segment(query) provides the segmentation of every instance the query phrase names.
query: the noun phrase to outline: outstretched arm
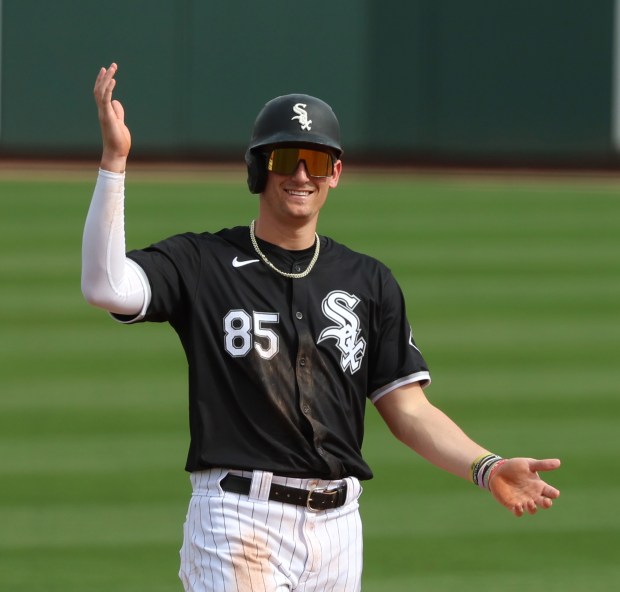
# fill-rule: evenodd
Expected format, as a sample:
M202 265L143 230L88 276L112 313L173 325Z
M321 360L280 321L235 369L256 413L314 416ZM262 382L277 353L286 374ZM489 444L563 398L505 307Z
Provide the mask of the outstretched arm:
M473 441L444 413L429 402L418 384L412 384L395 390L385 395L375 403L377 409L395 436L429 462L464 479L471 479L472 465L476 459L488 454L487 450ZM553 499L559 497L559 491L545 483L538 475L538 471L559 468L560 461L556 459L541 460L514 458L498 464L487 483L495 499L517 516L521 516L524 512L535 513L537 508L550 508Z
M138 318L143 315L150 301L150 286L145 273L138 265L125 256L124 195L124 172L131 144L130 132L124 122L124 111L120 102L112 99L112 92L115 86L116 63L107 68L101 68L95 83L94 95L97 106L103 144L101 167L85 224L82 245L82 269L81 286L84 297L90 304L111 312Z

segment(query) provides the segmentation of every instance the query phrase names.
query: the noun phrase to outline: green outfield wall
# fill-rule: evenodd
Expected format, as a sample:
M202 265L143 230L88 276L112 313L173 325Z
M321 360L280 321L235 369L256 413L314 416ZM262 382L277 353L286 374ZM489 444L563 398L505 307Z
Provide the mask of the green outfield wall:
M526 162L607 164L616 160L614 141L615 2L611 0L524 0L520 2L472 0L466 3L444 0L345 0L302 3L288 1L110 0L104 3L91 0L0 0L0 156L96 156L99 151L99 131L91 91L99 66L119 62L117 97L123 102L134 141L133 156L189 158L241 158L258 108L275 95L291 92L316 94L332 104L341 121L345 151L350 158L394 159L417 161Z

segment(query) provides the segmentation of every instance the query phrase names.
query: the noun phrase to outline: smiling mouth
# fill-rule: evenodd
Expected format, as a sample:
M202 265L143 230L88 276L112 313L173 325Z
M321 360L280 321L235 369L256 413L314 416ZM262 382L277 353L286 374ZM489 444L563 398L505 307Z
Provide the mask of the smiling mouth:
M310 190L285 189L287 190L284 190L290 195L296 197L306 197L310 195L314 191Z

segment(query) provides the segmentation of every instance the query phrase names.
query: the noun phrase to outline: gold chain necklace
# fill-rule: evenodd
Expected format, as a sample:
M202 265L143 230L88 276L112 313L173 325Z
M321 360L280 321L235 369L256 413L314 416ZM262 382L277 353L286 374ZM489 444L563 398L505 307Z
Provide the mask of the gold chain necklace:
M250 227L250 240L255 251L266 265L279 274L285 277L295 279L300 279L306 277L311 271L319 257L320 249L320 240L317 233L315 231L315 241L316 245L313 257L305 271L298 273L289 273L282 271L272 264L266 256L260 249L256 239L254 230L255 224L255 220L252 220Z

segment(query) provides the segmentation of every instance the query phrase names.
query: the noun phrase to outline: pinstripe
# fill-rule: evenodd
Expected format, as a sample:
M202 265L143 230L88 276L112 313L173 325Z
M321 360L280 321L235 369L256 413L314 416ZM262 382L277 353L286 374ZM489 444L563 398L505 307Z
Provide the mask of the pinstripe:
M331 547L329 521L325 521L324 524L321 520L320 527L320 532L317 528L317 541L321 560L320 565L322 565L322 571L325 575L326 579L325 587L332 579L332 567L334 563L334 556L330 553ZM327 564L323 565L324 558L328 558ZM337 526L337 521L333 524ZM323 587L323 591L327 588Z
M308 586L307 590L319 591L331 590L335 592L349 592L356 589L355 577L350 585L347 577L351 571L354 575L360 566L357 550L359 546L359 541L356 537L356 520L357 512L351 512L344 509L341 513L340 519L320 519L320 529L317 529L317 539L323 548L321 551L328 560L327 565L322 565L312 588ZM351 521L354 529L350 530ZM338 568L342 566L343 572Z
M228 544L229 552L229 557L233 559L233 572L235 579L236 589L242 589L239 579L238 574L238 570L234 568L234 561L239 559L239 555L234 552L230 543L230 539L228 533L228 528L226 524L226 515L224 511L224 523L225 527L226 539ZM245 550L243 544L243 538L241 532L240 524L238 520L234 522L238 530L238 540L241 541L241 549L244 551L241 555L245 562L247 568L247 558L245 555ZM240 498L238 497L236 507L236 514L239 515L239 502ZM249 567L248 570L249 573Z
M327 539L329 542L329 549L328 553L330 557L335 556L336 568L336 574L340 573L340 553L335 553L331 550L334 546L332 543L332 538L328 535ZM339 522L336 529L337 542L335 546L336 549L341 549L341 540ZM331 592L334 592L337 583L335 580L330 589ZM330 573L333 562L331 562L327 573Z
M303 539L308 550L307 559L302 575L299 580L299 587L301 592L308 592L312 588L308 585L311 581L311 577L317 569L317 554L315 548L315 526L314 515L306 516L306 520L304 526L304 539Z
M291 571L293 564L293 557L298 556L300 552L298 548L301 538L303 530L303 516L300 512L295 512L292 527L293 538L292 536L293 545L291 551L291 556L289 560L291 567ZM283 510L283 526L286 526L285 521L284 507Z
M270 539L269 533L268 520L261 520L256 514L260 514L261 506L269 505L264 503L258 504L253 502L251 517L252 515L252 520L253 540L255 552L255 560L260 566L264 589L267 590L274 589L277 584L277 581L274 572L266 570L264 563L259 561L260 557L258 552L259 546L259 536L257 536L257 525L263 523L267 526L266 539L266 543L268 554L267 560L269 565L273 563L273 551L269 548L268 543ZM274 585L270 588L267 583L267 579L273 579Z
M334 567L335 567L335 576L333 579L333 583L330 589L333 592L338 582L338 574L340 574L340 552L341 546L333 544L333 539L334 533L340 539L340 524L342 521L333 522L333 526L332 530L335 530L335 533L330 532L330 523L328 522L325 524L327 532L324 540L329 544L328 553L328 557L330 557L330 561L327 570L328 578L328 582L331 581L330 576Z
M216 555L209 554L209 567L211 572L211 576L213 584L213 590L217 589L217 584L215 580L215 573L224 573L223 564L222 560ZM214 511L217 500L213 498L212 503L208 504L209 512L209 524L212 524L216 521ZM220 570L219 572L213 568L212 562L216 561L216 559L219 563ZM215 540L215 535L212 530L213 544L214 548L219 548ZM205 524L201 519L201 525ZM220 583L224 586L224 580Z
M254 553L254 559L257 563L259 561L258 544L258 539L256 525L257 518L256 517L256 504L254 504L252 508L251 517L252 515L252 528L253 538L252 538ZM263 588L268 589L266 581L266 576L265 571L263 565L259 563L261 570L261 574L263 582Z
M267 513L267 523L274 523L275 525L275 520L270 518L271 514L275 511L276 505L269 505ZM283 512L280 512L280 516L277 531L281 531L283 526L284 516ZM281 540L277 551L277 555L280 556L282 555L282 542Z

